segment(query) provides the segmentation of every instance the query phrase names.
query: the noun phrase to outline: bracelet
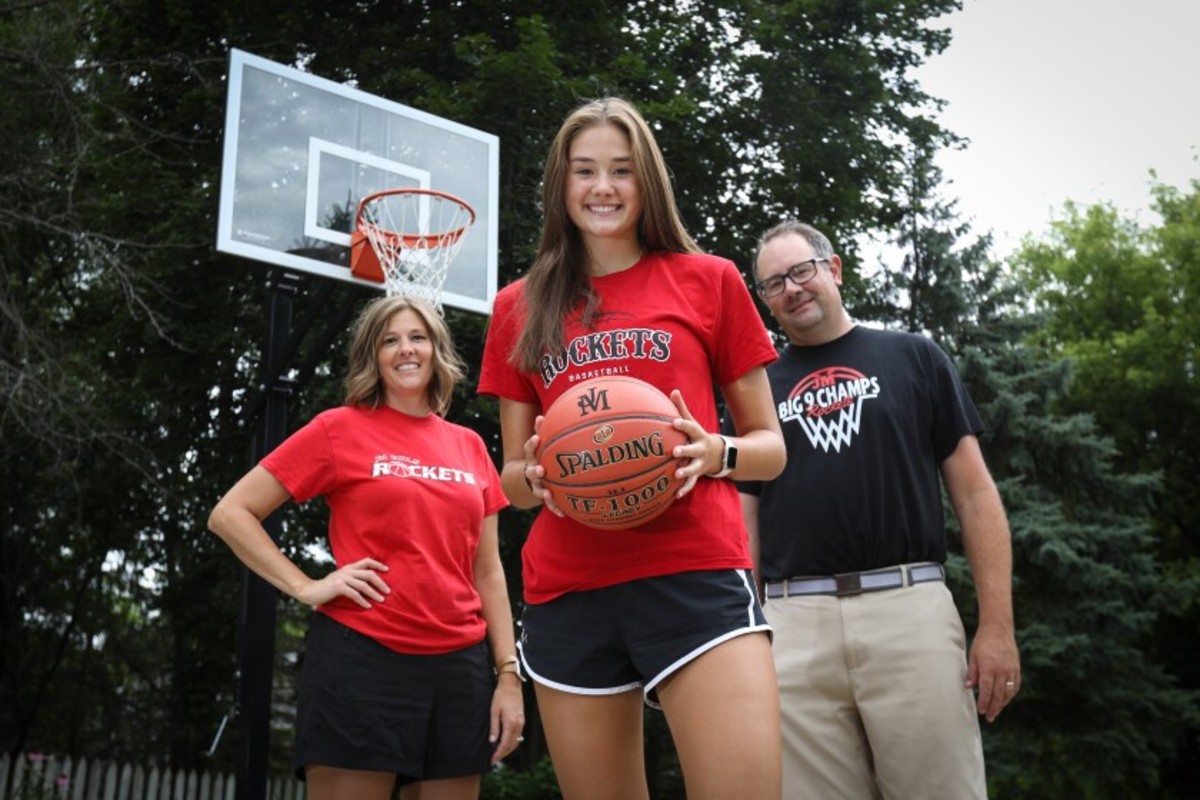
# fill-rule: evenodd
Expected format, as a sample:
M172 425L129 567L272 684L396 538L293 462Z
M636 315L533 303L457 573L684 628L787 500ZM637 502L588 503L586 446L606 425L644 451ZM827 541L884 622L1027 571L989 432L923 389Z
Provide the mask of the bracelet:
M514 674L520 681L524 682L525 678L521 671L519 658L515 655L507 658L502 661L496 666L495 671L497 677L503 674L510 673Z

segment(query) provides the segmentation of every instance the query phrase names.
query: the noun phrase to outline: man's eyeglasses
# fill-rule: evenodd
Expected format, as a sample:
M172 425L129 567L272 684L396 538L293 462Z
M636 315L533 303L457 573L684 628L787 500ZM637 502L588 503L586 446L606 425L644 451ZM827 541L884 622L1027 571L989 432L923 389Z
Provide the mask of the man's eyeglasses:
M819 263L828 262L830 258L814 258L792 265L784 274L776 275L756 283L754 287L757 293L764 299L773 297L783 292L785 288L786 280L790 280L797 286L801 286L811 280L817 273Z

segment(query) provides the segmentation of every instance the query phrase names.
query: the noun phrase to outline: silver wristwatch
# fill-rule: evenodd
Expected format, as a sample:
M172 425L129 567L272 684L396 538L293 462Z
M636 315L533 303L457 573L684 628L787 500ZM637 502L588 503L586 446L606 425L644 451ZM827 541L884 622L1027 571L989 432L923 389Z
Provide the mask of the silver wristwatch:
M720 471L708 475L708 477L715 478L721 478L725 477L736 467L738 452L737 446L730 437L721 435L724 445Z

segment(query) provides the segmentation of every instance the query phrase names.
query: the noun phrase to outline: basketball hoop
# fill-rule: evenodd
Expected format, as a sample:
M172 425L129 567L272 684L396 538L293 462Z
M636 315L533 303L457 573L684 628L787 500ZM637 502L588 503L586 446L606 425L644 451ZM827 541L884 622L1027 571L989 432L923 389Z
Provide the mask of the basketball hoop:
M384 283L386 294L416 296L428 300L440 311L440 298L448 267L460 249L466 232L475 221L475 211L466 201L447 193L428 189L405 188L380 191L364 197L359 204L351 237L351 272L357 277Z

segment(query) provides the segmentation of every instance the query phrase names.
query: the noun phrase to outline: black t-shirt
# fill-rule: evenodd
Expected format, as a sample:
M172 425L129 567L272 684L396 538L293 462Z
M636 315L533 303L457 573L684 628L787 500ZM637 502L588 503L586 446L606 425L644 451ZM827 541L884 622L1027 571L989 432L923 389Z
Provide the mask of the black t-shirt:
M738 482L739 491L758 496L762 578L768 580L868 570L903 563L946 560L946 546L938 467L955 449L963 436L982 432L982 422L951 360L934 342L916 334L856 327L836 341L813 347L788 346L767 370L788 453L787 467L780 477L771 482Z

